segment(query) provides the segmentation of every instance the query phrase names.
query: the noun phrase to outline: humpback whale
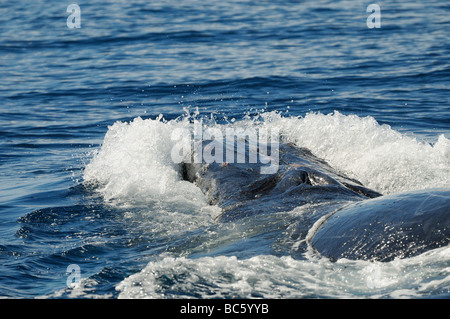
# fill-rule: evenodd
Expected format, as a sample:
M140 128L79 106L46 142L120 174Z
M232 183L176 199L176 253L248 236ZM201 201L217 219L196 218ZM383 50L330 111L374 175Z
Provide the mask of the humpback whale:
M261 163L192 163L181 163L182 178L197 185L207 197L210 203L221 208L222 212L218 218L218 222L226 222L273 212L289 211L302 205L322 203L330 209L320 210L307 216L302 222L307 231L301 232L299 240L304 240L315 252L334 261L341 258L376 261L389 261L395 258L404 258L411 257L432 249L447 246L450 241L450 188L415 191L391 195L383 195L364 186L360 182L333 168L325 161L312 154L308 149L296 146L290 143L279 143L278 147L279 165L277 171L271 174L260 174ZM206 145L211 141L201 141ZM248 147L244 151L248 156Z

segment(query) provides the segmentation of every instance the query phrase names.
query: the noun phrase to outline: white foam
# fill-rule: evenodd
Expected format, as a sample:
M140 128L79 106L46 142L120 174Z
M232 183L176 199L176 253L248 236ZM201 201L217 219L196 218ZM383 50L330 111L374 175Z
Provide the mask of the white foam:
M256 256L248 259L239 259L227 256L205 257L195 259L166 257L148 264L142 271L123 280L116 288L120 292L118 298L290 298L328 297L335 298L401 298L420 297L436 291L447 292L450 287L449 265L450 259L450 248L446 246L409 259L398 259L387 263L363 261L340 260L334 264L325 259L312 261L306 260L296 260L288 256L279 257L267 255Z
M182 128L190 124L186 121L164 121L161 116L153 120L137 118L130 122L117 122L108 129L100 150L95 153L91 161L85 168L83 176L85 183L97 185L99 191L107 201L116 203L139 203L157 200L172 201L179 199L183 201L205 201L203 194L193 184L181 180L178 165L171 160L171 151L174 143L171 139L171 133L176 128Z
M450 140L441 135L434 145L420 141L415 137L403 134L386 125L381 125L372 117L361 117L354 115L344 115L337 112L328 115L310 112L303 117L284 117L272 114L262 115L267 117L271 125L277 125L287 140L303 147L309 148L315 155L324 159L333 167L360 181L366 186L384 194L389 194L404 191L423 189L435 187L450 187Z

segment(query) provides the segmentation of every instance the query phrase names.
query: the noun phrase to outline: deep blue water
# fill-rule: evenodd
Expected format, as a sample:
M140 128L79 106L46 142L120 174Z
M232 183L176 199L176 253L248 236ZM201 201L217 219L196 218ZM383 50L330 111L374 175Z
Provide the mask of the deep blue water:
M381 2L381 28L369 29L366 24L368 1L235 1L78 1L81 11L81 28L69 29L66 24L68 1L14 1L0 3L0 296L31 298L41 296L71 297L72 291L66 287L67 265L78 264L85 281L84 290L75 297L118 297L118 284L165 254L186 257L198 252L195 239L208 226L171 228L174 221L154 216L149 212L160 210L160 204L117 206L106 204L101 194L83 184L83 172L92 157L91 151L99 149L109 126L118 121L131 121L135 118L152 119L163 113L165 120L172 120L198 107L200 114L216 117L218 122L233 118L238 121L261 112L279 111L292 118L312 111L327 114L337 111L345 116L372 117L380 124L390 125L393 130L427 143L436 143L441 134L450 139L450 4L446 1L397 1ZM194 284L184 291L168 278L161 288L167 294L201 296ZM435 290L426 290L423 295L449 296L449 280ZM224 248L223 256L235 255L243 259L271 252L265 251L231 253ZM328 296L318 283L318 288L306 291L303 296ZM179 203L164 209L175 213L188 207ZM252 296L242 293L225 291L224 296ZM356 290L352 296L371 296L369 292ZM449 161L440 166L444 173L449 171ZM380 296L392 296L384 290ZM220 248L213 255L220 256Z

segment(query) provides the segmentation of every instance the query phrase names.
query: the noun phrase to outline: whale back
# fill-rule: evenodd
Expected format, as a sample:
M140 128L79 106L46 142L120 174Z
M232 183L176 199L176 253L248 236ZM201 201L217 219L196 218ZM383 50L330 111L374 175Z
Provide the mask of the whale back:
M352 204L339 210L324 220L312 238L311 244L320 254L334 260L342 258L363 260L382 261L390 261L396 258L404 258L411 257L432 249L447 246L450 241L450 189L433 189L422 191L416 191L386 196Z

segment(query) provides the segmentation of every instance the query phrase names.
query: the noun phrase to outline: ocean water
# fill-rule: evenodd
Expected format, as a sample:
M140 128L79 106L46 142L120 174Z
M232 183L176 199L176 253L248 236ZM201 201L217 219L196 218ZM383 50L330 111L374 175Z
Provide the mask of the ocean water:
M410 258L385 263L343 260L336 262L289 254L297 244L293 231L304 213L322 209L319 204L228 223L217 223L220 208L209 205L206 197L195 185L183 180L170 156L174 141L170 137L175 128L189 128L193 119L202 118L206 125L217 127L266 127L279 129L284 140L306 148L338 170L383 194L437 187L450 187L450 7L448 1L380 1L381 28L369 28L367 22L369 1L214 1L78 1L81 13L81 28L68 28L68 7L72 1L1 2L0 12L0 297L15 298L450 298L450 247L444 247Z

